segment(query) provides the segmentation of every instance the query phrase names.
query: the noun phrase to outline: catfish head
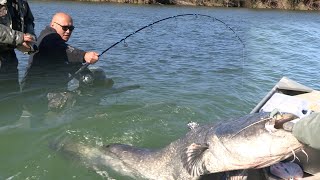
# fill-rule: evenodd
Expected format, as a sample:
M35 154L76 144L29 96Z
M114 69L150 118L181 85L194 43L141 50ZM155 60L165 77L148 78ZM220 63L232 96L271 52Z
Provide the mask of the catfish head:
M276 115L270 117L270 113L264 113L251 114L240 118L213 124L209 129L207 126L207 131L204 138L204 142L195 142L190 144L184 151L181 156L183 166L189 174L196 177L201 175L220 172L243 169L251 169L267 167L291 156L297 151L302 150L303 145L295 138L291 132L286 131L281 128L281 123L297 118L291 114L284 114L280 116ZM271 131L265 127L270 124L274 124L274 129ZM277 123L278 130L276 127Z

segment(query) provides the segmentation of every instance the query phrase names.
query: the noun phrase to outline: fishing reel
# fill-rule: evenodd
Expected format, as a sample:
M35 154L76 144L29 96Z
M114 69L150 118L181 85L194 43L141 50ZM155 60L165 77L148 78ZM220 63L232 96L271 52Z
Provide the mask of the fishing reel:
M79 86L82 87L99 87L110 88L113 86L114 82L111 78L107 78L105 73L102 69L98 68L94 69L87 69L80 73L78 80L79 80Z
M92 86L94 83L94 78L92 73L90 72L86 72L85 74L81 74L81 76L79 80L81 86Z

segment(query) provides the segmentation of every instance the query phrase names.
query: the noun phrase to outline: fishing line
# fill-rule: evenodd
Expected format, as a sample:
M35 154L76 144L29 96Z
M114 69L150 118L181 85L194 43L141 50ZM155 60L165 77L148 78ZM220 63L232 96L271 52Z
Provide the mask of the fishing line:
M221 20L216 18L209 15L199 14L178 14L180 15L176 15L164 18L153 22L140 28L123 38L106 49L99 54L98 57L102 56L103 54L111 49L120 43L123 42L126 44L125 40L135 34L145 29L163 21L164 21L175 18L184 16L188 16L205 17L210 18L223 24L223 25L234 33L236 37L243 46L244 49L245 45L241 38L239 37L233 29L224 22ZM85 64L71 76L69 80L71 80L80 73L84 70L90 65L89 63L85 63Z

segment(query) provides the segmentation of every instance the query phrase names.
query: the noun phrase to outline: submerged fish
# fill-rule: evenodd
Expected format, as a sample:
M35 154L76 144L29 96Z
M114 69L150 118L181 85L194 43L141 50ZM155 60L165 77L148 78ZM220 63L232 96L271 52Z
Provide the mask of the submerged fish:
M167 146L161 149L153 149L141 148L123 144L112 144L101 147L90 147L83 144L69 143L60 143L59 150L76 155L89 164L94 167L104 168L107 167L123 175L138 179L201 179L202 176L213 173L244 169L261 168L269 166L289 157L295 152L300 151L303 146L291 133L281 129L274 129L271 132L265 128L266 124L275 119L269 117L269 113L257 113L226 121L222 121L201 126L196 126L183 137L171 143Z

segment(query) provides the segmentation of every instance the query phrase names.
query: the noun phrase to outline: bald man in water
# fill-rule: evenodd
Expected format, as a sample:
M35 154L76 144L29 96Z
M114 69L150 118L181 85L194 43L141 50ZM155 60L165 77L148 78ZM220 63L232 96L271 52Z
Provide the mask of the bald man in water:
M67 42L71 36L75 28L73 25L73 19L67 13L59 12L54 15L49 25L41 32L37 43L39 51L31 56L30 56L28 68L22 82L22 89L45 89L50 92L58 90L62 91L67 88L70 75L74 74L82 65L82 63L87 63L91 64L96 63L99 59L98 53L91 51L87 52L77 48L70 46Z
M71 16L63 12L59 12L54 15L49 25L41 32L37 42L38 51L30 56L27 70L21 84L22 91L26 93L26 101L24 107L35 116L39 116L36 114L42 114L49 109L63 109L63 107L71 101L74 93L70 92L68 84L70 80L70 75L73 75L84 63L95 64L99 59L98 53L91 51L85 51L74 47L68 44L67 43L72 34L75 29ZM87 68L85 71L89 71L91 73ZM37 105L35 108L33 104Z
M59 34L64 41L67 42L71 36L74 29L73 22L72 18L68 14L59 12L61 13L56 13L53 17L51 22L50 25L55 31L56 29L57 34ZM96 63L95 62L99 60L98 53L94 52L85 52L83 58L84 61L90 64Z

